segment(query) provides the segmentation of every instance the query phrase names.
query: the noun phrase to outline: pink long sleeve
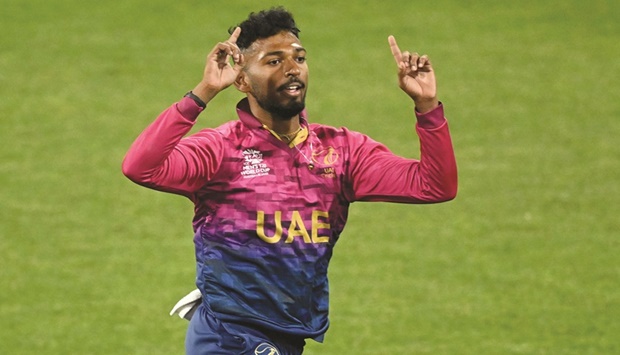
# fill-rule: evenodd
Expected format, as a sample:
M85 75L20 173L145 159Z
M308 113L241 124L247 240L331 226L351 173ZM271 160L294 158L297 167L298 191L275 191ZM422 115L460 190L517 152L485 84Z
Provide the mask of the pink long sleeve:
M122 165L123 173L131 180L138 184L159 190L189 196L206 182L217 168L221 141L218 133L211 130L206 130L189 138L183 138L192 128L200 110L190 99L184 98L181 102L173 105L159 115L157 119L142 132L134 142L126 155Z

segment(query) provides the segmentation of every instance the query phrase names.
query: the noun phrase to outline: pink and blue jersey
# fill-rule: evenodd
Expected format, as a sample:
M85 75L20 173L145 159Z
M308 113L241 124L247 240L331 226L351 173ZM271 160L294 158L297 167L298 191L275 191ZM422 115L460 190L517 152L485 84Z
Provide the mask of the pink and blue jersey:
M193 223L197 266L197 285L203 295L203 305L217 317L223 320L248 324L299 337L320 339L328 327L328 288L327 269L335 245L346 223L349 204L355 201L383 201L409 203L433 203L454 199L457 187L456 165L448 127L441 107L418 117L416 128L420 140L421 156L420 160L397 157L383 145L362 134L346 129L308 123L305 111L301 115L301 124L308 137L292 146L278 139L251 114L246 98L237 105L238 119L214 129L206 129L186 137L201 110L187 97L163 112L134 142L123 163L123 172L134 182L158 190L184 195L193 201L195 208Z

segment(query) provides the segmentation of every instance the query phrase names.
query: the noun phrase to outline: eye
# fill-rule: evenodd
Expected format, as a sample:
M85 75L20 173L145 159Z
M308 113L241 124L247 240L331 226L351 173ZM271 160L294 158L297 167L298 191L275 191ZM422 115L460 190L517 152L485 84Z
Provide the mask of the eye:
M279 59L273 59L269 61L266 63L269 65L277 65L282 61Z
M306 57L302 56L299 57L297 57L296 60L298 63L304 63L306 61Z

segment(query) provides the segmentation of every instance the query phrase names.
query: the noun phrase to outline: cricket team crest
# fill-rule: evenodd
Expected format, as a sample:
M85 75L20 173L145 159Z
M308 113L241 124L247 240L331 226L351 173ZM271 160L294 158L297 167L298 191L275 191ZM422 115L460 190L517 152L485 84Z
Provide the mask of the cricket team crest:
M273 345L266 343L261 343L255 348L254 353L256 355L280 355L280 353L277 348L276 349Z
M327 147L327 148L315 151L312 152L312 159L315 163L330 166L335 164L339 160L339 155L337 151L331 146Z
M318 164L325 166L319 173L319 175L325 178L333 179L337 176L335 167L332 167L339 161L339 154L336 149L330 146L323 149L317 150L312 152L312 161Z
M244 160L242 169L241 174L244 178L250 178L268 175L271 169L267 165L263 160L263 153L257 150L253 149L245 149L243 152L243 156Z

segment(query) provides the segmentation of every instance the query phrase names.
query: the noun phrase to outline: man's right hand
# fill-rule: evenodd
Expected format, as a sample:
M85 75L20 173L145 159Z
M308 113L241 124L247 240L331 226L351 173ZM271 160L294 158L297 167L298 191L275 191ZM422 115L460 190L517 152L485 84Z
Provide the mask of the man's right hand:
M244 63L244 57L237 45L236 42L241 32L241 28L237 26L227 41L218 43L211 51L208 55L202 81L192 90L193 94L197 96L206 103L207 103L221 91L233 84L243 67ZM231 57L233 63L230 62Z

